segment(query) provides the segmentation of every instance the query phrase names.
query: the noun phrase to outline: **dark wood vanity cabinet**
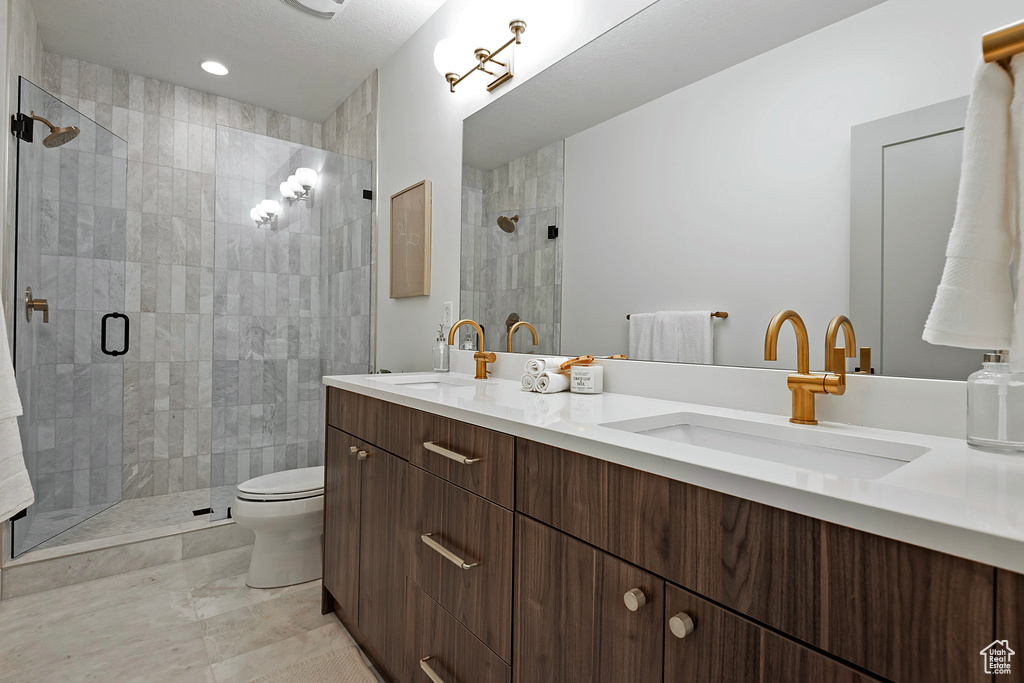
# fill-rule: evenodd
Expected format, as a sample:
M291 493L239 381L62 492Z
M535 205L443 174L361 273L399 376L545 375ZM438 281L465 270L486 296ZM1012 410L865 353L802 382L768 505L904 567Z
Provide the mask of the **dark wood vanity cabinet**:
M389 680L430 683L422 658L442 681L602 682L870 683L994 682L984 671L979 651L998 637L1016 645L1024 636L1024 579L1020 575L578 454L332 388L329 392L325 497L325 604L336 611Z

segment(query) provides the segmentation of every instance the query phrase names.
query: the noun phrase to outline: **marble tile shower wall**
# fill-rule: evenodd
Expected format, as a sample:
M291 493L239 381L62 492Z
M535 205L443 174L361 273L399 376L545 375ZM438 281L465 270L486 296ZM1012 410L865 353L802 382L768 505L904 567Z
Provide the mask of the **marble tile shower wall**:
M212 416L216 144L219 125L319 148L323 128L318 124L228 99L47 52L44 57L43 87L128 141L126 237L126 312L133 320L131 346L124 365L123 497L132 498L210 487L212 457Z
M265 198L280 199L279 184L302 165L324 173L326 152L226 127L218 127L216 252L213 300L212 459L211 486L233 485L260 474L322 464L321 313L321 205L282 200L282 211L275 226L257 228L249 216L250 209Z
M505 351L507 337L506 318L514 312L537 328L540 353L559 353L561 290L562 238L548 239L548 226L562 226L564 141L559 141L489 171L464 166L460 313L484 325L487 350ZM534 349L528 331L520 331L514 339L513 350L522 352ZM497 219L502 216L520 216L514 233L506 233L497 226Z

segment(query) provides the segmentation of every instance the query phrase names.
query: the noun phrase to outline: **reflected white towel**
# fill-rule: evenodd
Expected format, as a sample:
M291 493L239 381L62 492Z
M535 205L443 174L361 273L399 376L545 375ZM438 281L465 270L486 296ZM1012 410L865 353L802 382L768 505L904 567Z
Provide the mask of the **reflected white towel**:
M653 360L653 338L655 318L655 313L640 313L630 315L629 326L629 358L636 360Z
M521 381L522 390L531 392L535 390L536 377L528 373L522 376Z
M928 343L979 349L1009 349L1014 305L1009 274L1013 255L1013 167L1010 156L1010 108L1013 85L1010 75L999 64L980 62L975 71L964 133L964 150L956 214L947 246L945 268L922 336ZM1014 62L1019 68L1020 62L1017 57Z
M1014 234L1014 250L1016 266L1015 281L1016 302L1012 320L1010 351L1010 369L1014 372L1024 372L1024 55L1018 54L1011 60L1011 67L1015 83L1014 94L1011 108L1012 152L1012 163L1016 172L1016 197L1017 213Z
M34 495L23 457L21 437L16 418L22 414L22 407L14 374L9 348L5 318L0 306L0 521L5 520L34 502Z
M558 371L560 364L569 359L566 357L539 357L528 360L526 364L526 373L537 377L546 371Z
M713 343L711 311L658 311L655 316L652 350L652 360L659 361L711 364L713 360Z
M545 394L562 392L568 390L570 385L570 377L564 374L547 371L538 377L535 390L540 393Z

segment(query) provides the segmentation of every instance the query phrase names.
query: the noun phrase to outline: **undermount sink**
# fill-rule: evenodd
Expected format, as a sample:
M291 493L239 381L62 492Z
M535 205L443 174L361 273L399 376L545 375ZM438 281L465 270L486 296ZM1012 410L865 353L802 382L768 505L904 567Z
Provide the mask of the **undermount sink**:
M480 380L474 380L438 373L403 373L399 374L381 374L369 376L366 379L396 386L401 386L405 388L426 390L439 388L440 386L469 387L476 386L484 382Z
M824 428L772 424L740 419L689 412L619 422L605 423L600 426L759 459L819 473L864 479L876 479L890 473L929 451L925 446L832 432Z

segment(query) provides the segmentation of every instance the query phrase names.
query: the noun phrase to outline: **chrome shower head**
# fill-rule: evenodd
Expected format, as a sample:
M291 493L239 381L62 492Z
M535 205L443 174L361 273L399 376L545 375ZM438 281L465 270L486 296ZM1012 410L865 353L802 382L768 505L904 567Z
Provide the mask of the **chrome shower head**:
M31 118L42 122L50 128L50 134L45 137L43 141L43 145L48 148L55 148L67 143L76 138L81 132L79 128L74 126L59 128L55 126L43 117L37 116L31 111Z
M511 218L504 216L500 216L497 220L497 226L507 233L514 233L516 226L520 216L516 215Z

